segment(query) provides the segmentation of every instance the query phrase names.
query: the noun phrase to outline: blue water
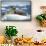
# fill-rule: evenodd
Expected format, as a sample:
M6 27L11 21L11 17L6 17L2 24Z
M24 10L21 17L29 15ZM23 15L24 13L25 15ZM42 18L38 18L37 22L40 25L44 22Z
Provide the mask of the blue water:
M20 7L24 12L25 10L25 14L28 14L26 13L31 14L31 5L25 5L23 6L14 6L14 7L19 9ZM2 14L4 14L8 11L11 6L6 6L1 8L5 8L6 9L1 9ZM24 8L25 8L25 9L24 10Z

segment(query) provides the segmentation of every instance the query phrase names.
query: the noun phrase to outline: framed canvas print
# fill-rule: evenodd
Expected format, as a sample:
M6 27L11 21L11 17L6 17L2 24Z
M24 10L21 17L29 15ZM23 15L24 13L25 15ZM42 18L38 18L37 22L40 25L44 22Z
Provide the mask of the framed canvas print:
M6 1L2 1L1 12L1 20L4 21L4 20L7 21L24 21L27 20L25 21L29 20L27 21L31 20L31 1L12 1L14 2Z

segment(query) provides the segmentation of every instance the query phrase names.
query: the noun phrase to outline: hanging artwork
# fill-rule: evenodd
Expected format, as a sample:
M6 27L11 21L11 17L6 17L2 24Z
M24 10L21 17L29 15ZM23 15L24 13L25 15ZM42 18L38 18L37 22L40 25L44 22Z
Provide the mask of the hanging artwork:
M10 21L12 20L13 22L14 20L19 21L25 21L29 20L27 21L31 20L31 1L16 1L12 2L6 1L8 2L3 1L2 3L1 10L1 20L5 21L3 20L7 21L11 20Z

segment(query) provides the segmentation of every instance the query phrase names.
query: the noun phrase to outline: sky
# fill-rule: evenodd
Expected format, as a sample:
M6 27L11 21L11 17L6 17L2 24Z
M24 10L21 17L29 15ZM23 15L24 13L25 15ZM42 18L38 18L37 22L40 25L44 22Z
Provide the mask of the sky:
M31 1L29 0L1 0L4 1Z

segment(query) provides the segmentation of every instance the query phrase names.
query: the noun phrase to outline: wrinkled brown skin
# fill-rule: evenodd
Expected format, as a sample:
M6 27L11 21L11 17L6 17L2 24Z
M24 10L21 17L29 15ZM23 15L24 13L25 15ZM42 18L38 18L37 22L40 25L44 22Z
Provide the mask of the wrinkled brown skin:
M46 27L46 20L43 20L41 23L42 28L43 27Z

